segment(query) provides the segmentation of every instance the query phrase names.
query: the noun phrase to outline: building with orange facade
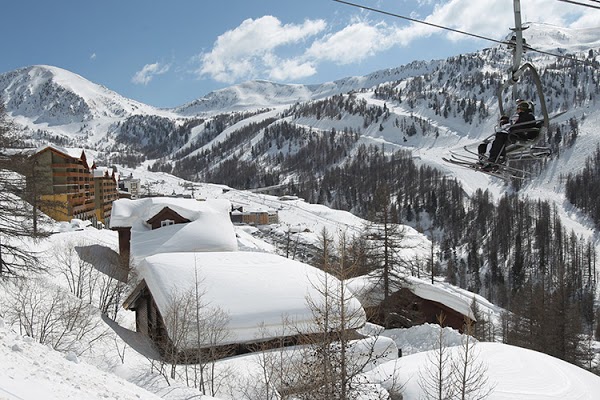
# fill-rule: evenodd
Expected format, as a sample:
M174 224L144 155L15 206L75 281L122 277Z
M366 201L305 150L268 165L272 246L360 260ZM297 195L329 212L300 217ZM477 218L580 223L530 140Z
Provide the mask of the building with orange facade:
M112 170L108 168L98 168L93 160L89 159L84 150L69 150L51 146L46 146L36 151L31 157L34 166L32 175L28 177L28 185L34 185L39 201L38 205L41 211L57 221L69 221L74 218L107 224L111 214L112 202L118 198L118 175Z

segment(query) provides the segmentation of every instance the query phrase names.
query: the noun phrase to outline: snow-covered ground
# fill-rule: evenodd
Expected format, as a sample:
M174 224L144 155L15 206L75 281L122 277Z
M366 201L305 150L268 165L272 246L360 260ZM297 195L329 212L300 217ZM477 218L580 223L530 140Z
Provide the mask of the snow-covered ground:
M60 353L38 343L10 327L4 317L0 322L0 399L90 399L99 398L122 399L148 399L157 397L176 400L198 397L198 390L187 387L182 379L171 379L157 371L156 355L147 341L134 332L134 317L132 312L120 311L118 322L94 316L102 322L103 337L92 344L93 351ZM600 389L600 378L582 369L540 353L496 343L478 343L478 358L486 365L490 383L495 388L488 399L596 399ZM322 229L327 229L332 235L359 232L364 222L348 213L306 203L300 199L287 200L265 195L233 190L217 185L195 184L194 193L199 198L222 198L249 208L270 208L278 210L281 223L270 228L283 233L290 229L303 241L315 244ZM439 327L431 324L407 329L397 329L381 332L380 346L390 339L404 356L398 359L391 357L389 347L380 351L386 354L375 369L365 374L380 392L390 383L381 376L393 376L402 384L404 400L420 400L419 373L430 366L430 352L439 336ZM78 223L71 225L62 223L56 226L56 233L36 246L41 250L61 249L68 243L95 244L113 249L118 248L116 232L85 227ZM239 384L258 384L260 380L260 355L237 356L219 363L217 369L227 370L228 377L215 398L221 399L242 399ZM164 174L156 175L140 169L131 172L143 181L154 179L153 189L165 193L191 194L179 180ZM276 248L252 235L256 227L236 227L239 250L275 252ZM482 312L495 316L501 311L483 298L440 282L436 284L437 289L470 302L475 298ZM457 332L445 327L445 342L459 351L463 335ZM61 285L55 258L48 256L47 261L52 270L47 282ZM411 237L422 249L429 249L430 243L423 235L411 230ZM377 332L377 327L369 326L366 331Z
M128 349L123 363L112 360L117 365L104 371L72 354L60 353L14 332L0 321L0 400L69 399L186 399L195 397L205 400L214 397L198 395L196 390L177 384L168 385L156 372L152 372L148 361L143 365L143 357L134 354L133 349ZM487 368L487 376L493 389L488 400L543 400L554 399L595 400L600 392L600 377L565 362L541 353L497 343L477 343L475 347L478 360ZM419 378L427 368L431 368L430 357L438 335L438 327L434 325L426 325L406 330L397 330L385 333L394 339L399 346L407 350L404 357L382 364L374 370L366 374L373 382L384 381L383 387L393 374L401 385L404 400L417 400L422 398ZM235 382L251 382L258 379L260 361L255 354L228 360L222 363L236 373L231 386L236 387ZM446 327L447 344L456 352L460 352L461 334ZM236 397L223 396L218 399L235 399Z

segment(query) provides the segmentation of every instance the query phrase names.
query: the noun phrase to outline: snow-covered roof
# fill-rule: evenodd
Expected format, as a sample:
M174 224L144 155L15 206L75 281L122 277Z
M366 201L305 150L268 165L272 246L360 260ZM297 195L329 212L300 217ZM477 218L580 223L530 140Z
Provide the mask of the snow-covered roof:
M144 258L155 254L166 253L187 252L238 251L237 242L234 227L228 215L211 212L202 212L191 223L169 225L153 230L132 231L130 253L134 263Z
M420 279L408 276L407 278L408 288L418 297L440 303L475 321L475 317L471 308L471 305L464 299L441 287Z
M46 150L53 150L67 156L80 160L82 160L82 156L86 155L85 156L86 162L86 167L91 168L94 163L93 155L89 152L86 153L84 149L78 148L66 148L49 144L38 148L35 150L35 154L41 153Z
M113 168L105 167L96 167L93 172L93 176L96 177L103 177L105 176L112 177L114 171Z
M403 286L410 290L412 293L421 298L439 303L457 312L474 320L476 320L471 308L471 304L463 298L441 286L436 285L418 278L410 276L405 276ZM347 282L352 291L360 298L365 307L377 305L383 300L383 281L377 277L367 275L351 279Z
M223 344L265 340L270 338L303 333L320 332L311 307L322 305L323 300L322 287L326 280L333 294L342 282L312 266L274 254L255 252L212 252L207 253L189 253L159 254L146 258L138 268L139 275L146 283L164 319L168 315L174 301L187 293L194 293L197 279L202 296L201 303L221 309L229 318L226 328L227 336L218 344ZM360 302L349 295L346 312L348 316L347 329L361 327L367 321ZM193 347L198 345L197 339L190 334L183 346ZM201 343L208 346L212 343Z
M183 217L191 221L195 220L207 213L213 213L229 215L231 208L231 204L228 200L218 199L213 199L202 201L191 199L163 197L152 197L133 200L131 199L120 199L113 202L110 227L115 228L131 227L132 231L139 230L144 231L150 229L145 223L164 208L168 207Z
M204 201L188 199L156 197L158 198L145 198L136 200L122 199L113 202L110 223L110 228L125 227L131 227L131 243L130 254L135 264L146 257L156 254L181 252L238 251L235 231L229 215L231 206L228 200L213 199ZM168 207L192 222L166 226L153 230L146 222L166 207Z

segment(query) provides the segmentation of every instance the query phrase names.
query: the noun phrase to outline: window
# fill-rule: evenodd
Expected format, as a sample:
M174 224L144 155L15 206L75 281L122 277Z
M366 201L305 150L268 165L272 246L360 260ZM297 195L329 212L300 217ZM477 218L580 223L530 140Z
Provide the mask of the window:
M172 220L167 219L162 221L161 222L161 227L172 225L174 224L174 221Z

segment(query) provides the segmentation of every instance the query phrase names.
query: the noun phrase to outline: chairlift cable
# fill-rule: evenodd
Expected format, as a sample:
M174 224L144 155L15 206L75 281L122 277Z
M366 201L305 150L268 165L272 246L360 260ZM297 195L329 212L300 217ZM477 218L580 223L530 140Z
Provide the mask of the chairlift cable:
M342 0L332 0L332 1L366 10L385 15L410 21L461 34L492 42L503 45L511 45L511 41L504 41L491 38L481 35L455 29L432 23L408 17L378 9L350 2ZM588 65L592 65L589 61L577 59L577 58L545 51L539 50L527 45L526 50L555 57L569 60ZM566 0L558 0L561 1L568 1Z
M523 30L528 28L523 28L521 18L520 0L513 0L513 5L515 25L512 29L515 33L511 41L513 46L513 65L509 71L510 78L499 87L497 93L499 109L501 115L505 115L503 104L503 94L506 89L512 86L512 94L513 100L517 99L517 84L525 71L529 71L534 82L537 90L538 99L540 103L543 116L544 126L547 130L549 127L549 117L545 101L541 79L535 67L529 62L522 64L522 55L524 51L524 40L522 34Z
M430 26L437 28L446 30L481 39L494 42L500 44L508 44L508 42L494 39L480 35L467 32L424 21L381 10L366 6L342 0L333 0L333 1L344 4L374 12L418 23Z
M572 4L579 5L592 8L599 9L600 9L600 6L593 5L579 2L571 0L557 0L559 1ZM589 1L594 1L600 3L600 1L591 0Z

